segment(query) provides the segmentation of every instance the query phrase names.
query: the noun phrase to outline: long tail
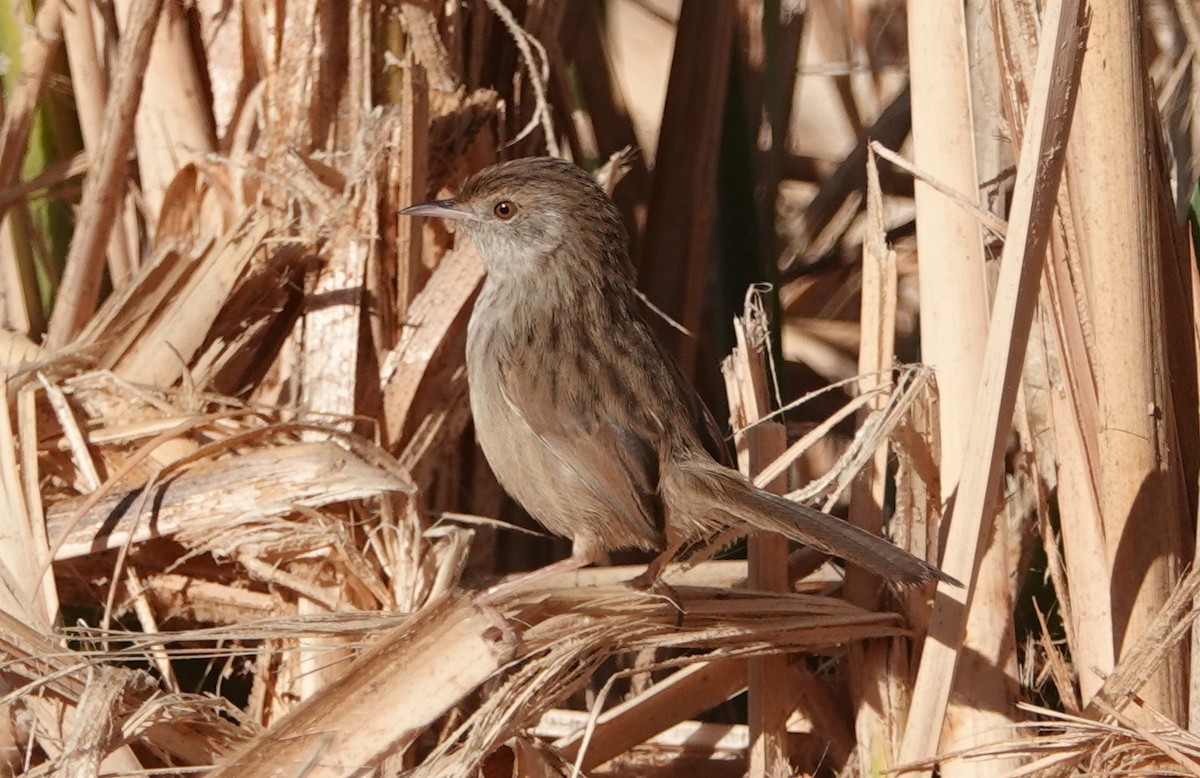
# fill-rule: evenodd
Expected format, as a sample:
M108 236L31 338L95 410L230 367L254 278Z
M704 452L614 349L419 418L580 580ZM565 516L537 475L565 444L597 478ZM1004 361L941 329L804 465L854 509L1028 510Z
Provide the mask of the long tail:
M841 557L886 579L905 585L915 585L935 579L959 585L958 581L906 551L875 535L825 513L756 488L742 475L713 461L697 458L673 463L663 474L663 494L673 520L702 531L714 531L739 523L745 523L759 530L775 532L834 556Z

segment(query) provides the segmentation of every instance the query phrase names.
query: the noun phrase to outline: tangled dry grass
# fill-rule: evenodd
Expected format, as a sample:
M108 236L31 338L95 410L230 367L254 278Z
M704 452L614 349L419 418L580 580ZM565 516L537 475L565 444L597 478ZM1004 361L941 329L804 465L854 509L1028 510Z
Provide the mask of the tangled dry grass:
M1200 450L1195 217L1198 15L1187 0L1091 4L1068 0L947 3L474 0L470 2L41 2L3 9L0 36L9 58L0 141L0 496L0 770L13 775L561 776L904 775L1200 775L1196 543ZM623 585L641 569L634 558L492 597L481 587L503 574L549 562L556 550L507 502L472 443L462 351L466 319L484 272L471 246L440 226L398 218L401 207L441 195L499 157L564 154L607 177L630 228L641 288L663 315L662 335L711 402L727 407L741 465L764 485L837 512L940 564L970 586L899 592L811 552L757 536L726 555L727 538L669 570L663 591L641 592Z

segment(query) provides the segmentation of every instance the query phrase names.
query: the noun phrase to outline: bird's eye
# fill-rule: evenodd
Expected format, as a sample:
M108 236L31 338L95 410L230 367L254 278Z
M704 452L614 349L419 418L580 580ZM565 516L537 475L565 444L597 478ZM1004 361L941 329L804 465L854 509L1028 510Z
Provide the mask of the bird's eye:
M506 200L497 202L493 209L495 216L503 220L511 219L517 212L517 207L515 203Z

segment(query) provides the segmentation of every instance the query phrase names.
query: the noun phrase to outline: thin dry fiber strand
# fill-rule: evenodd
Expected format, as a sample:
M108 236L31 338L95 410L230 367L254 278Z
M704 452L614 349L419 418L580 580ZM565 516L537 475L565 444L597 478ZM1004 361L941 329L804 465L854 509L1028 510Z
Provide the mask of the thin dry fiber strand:
M1105 721L1092 720L1022 703L1021 710L1038 718L1036 722L1018 724L1022 737L987 746L943 754L941 758L961 758L966 765L976 764L1000 757L1025 759L1025 764L1007 774L1015 778L1047 778L1072 775L1105 776L1150 775L1159 776L1200 776L1200 739L1162 720L1149 727L1134 717L1115 714Z
M894 433L915 400L928 391L933 372L923 365L900 365L894 367L895 377L877 371L878 384L855 394L825 419L821 420L754 476L754 482L760 486L773 480L800 461L812 448L824 439L841 423L881 400L886 399L885 406L871 414L868 423L858 430L851 444L842 454L837 464L805 486L787 493L791 499L806 501L825 495L827 505L833 505L877 449ZM764 420L774 419L826 395L842 391L864 380L862 375L814 391L765 416Z

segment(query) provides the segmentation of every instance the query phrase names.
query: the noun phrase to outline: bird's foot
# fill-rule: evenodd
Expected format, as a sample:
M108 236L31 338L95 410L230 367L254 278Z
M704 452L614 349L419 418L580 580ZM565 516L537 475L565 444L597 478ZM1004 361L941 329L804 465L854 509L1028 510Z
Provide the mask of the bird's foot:
M649 569L626 582L626 585L650 597L664 601L677 611L680 621L686 613L682 601L677 591L659 576L656 571L652 576L647 574L653 572Z

